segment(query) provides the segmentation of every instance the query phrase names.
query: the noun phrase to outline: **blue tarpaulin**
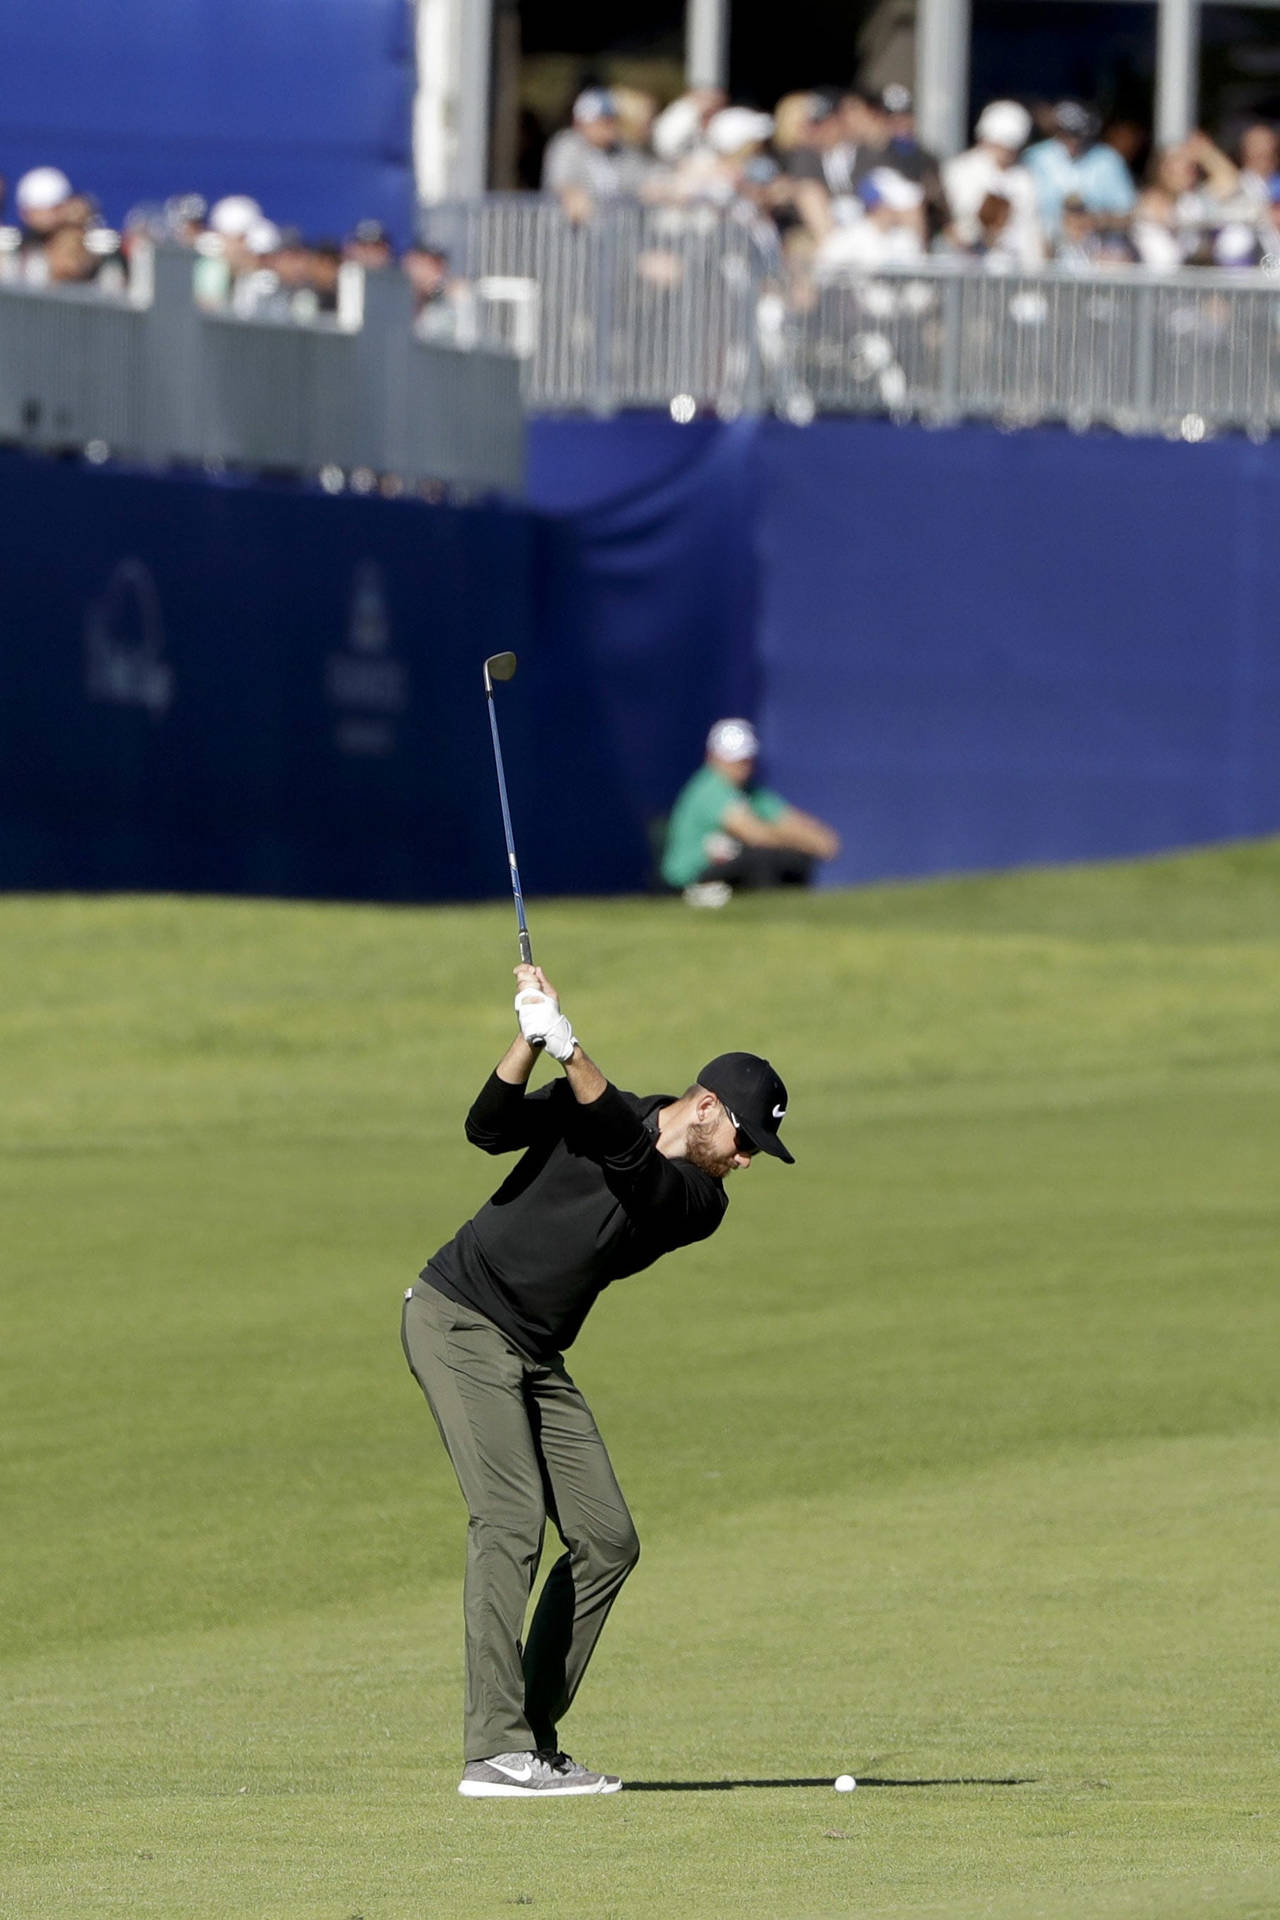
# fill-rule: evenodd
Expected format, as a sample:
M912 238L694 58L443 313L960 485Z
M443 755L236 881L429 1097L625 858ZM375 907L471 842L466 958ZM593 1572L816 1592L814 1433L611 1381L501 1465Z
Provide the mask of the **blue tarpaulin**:
M711 721L741 711L760 722L770 784L835 823L846 843L831 882L1123 854L1280 830L1280 620L1272 590L1280 515L1280 449L1229 440L1196 447L1057 433L936 432L858 421L679 426L656 420L535 423L533 505L450 507L94 470L11 454L0 457L0 886L158 887L396 899L500 895L507 881L479 670L485 654L514 647L521 672L498 696L524 880L531 894L639 889L651 881L651 830L697 762Z
M1229 440L1201 447L1044 431L1010 436L975 427L937 432L831 420L803 430L770 423L761 444L758 537L761 718L772 777L786 794L837 821L846 843L832 881L1129 854L1280 829L1280 611L1273 588L1280 521L1280 448Z
M111 0L8 0L0 10L0 173L12 184L30 167L52 163L67 172L76 188L98 196L110 221L119 222L131 206L194 190L213 200L228 193L250 194L277 223L301 226L311 238L339 237L364 215L383 219L403 243L409 236L413 202L411 147L413 76L411 12L400 0Z

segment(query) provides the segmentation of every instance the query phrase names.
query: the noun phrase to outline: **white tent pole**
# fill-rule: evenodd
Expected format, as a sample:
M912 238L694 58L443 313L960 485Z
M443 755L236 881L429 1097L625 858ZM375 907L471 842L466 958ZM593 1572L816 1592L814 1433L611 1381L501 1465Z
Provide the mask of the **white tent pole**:
M969 0L918 0L916 24L916 123L922 145L945 158L968 145L968 101L971 12Z
M1194 129L1198 117L1199 15L1198 0L1159 0L1157 18L1155 109L1155 137L1158 148L1178 142Z
M689 88L716 87L727 88L729 69L730 0L686 0L686 84Z

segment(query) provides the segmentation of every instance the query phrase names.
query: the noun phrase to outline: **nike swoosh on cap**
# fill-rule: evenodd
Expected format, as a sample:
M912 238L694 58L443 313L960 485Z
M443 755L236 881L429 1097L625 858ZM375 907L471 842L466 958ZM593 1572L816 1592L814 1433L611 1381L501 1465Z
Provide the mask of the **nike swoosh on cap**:
M775 1105L772 1110L772 1114L775 1119L780 1120L786 1116L786 1108Z

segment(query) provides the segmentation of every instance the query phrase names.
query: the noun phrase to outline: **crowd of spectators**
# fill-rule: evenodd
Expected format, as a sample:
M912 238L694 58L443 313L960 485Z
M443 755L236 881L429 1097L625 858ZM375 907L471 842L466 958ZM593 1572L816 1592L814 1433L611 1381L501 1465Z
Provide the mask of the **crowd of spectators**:
M619 198L665 208L716 210L769 225L790 262L818 278L943 255L992 271L1034 269L1053 262L1066 269L1280 266L1280 130L1264 120L1247 123L1227 151L1201 130L1169 148L1153 149L1143 128L1127 123L1104 126L1092 107L1075 99L1031 106L1008 98L983 107L967 151L939 160L917 138L912 96L902 84L877 92L823 88L787 95L768 113L730 101L716 88L690 91L663 108L648 94L625 87L587 87L574 101L571 120L546 146L542 185L577 223ZM415 244L398 256L387 232L376 220L363 220L343 239L314 239L274 222L254 198L236 193L209 204L196 192L132 209L118 232L106 223L95 200L55 165L42 165L17 180L9 209L0 180L0 280L124 290L141 240L189 247L197 300L245 317L303 320L341 312L344 268L402 270L413 290L417 329L424 338L459 338L467 325L468 291L439 247Z
M11 210L0 180L0 208L10 214L10 224L0 225L0 281L31 286L80 285L118 294L126 289L141 243L167 243L191 250L194 296L206 308L229 310L240 317L300 321L339 313L345 266L367 271L398 266L412 287L416 329L423 338L453 338L460 332L467 293L442 249L414 243L398 256L386 228L376 219L361 220L345 239L308 239L297 228L275 224L253 197L234 193L209 204L200 194L188 193L131 209L119 231L109 225L92 195L77 190L61 168L45 164L22 174L13 188Z
M687 93L659 112L655 100L628 88L589 87L577 97L570 124L552 137L544 157L543 186L578 221L604 201L626 196L652 205L735 208L772 223L788 256L819 275L912 262L930 254L973 260L989 271L1033 269L1052 262L1073 270L1135 264L1163 271L1185 265L1233 268L1280 264L1280 131L1262 120L1243 126L1230 154L1201 130L1164 149L1152 149L1144 129L1126 122L1105 127L1092 107L1075 99L1029 106L1013 99L988 102L979 115L970 148L941 160L919 143L910 89L894 84L877 93L821 88L786 96L768 113L733 103L714 88Z

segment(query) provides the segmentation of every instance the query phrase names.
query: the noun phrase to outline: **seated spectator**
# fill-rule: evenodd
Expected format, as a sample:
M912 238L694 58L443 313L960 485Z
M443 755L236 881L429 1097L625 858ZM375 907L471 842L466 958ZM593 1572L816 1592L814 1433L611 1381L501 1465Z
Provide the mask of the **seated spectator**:
M572 125L557 132L549 142L544 159L542 184L544 191L557 194L567 215L576 222L589 218L597 201L638 193L650 169L649 159L623 143L617 102L610 89L594 87L580 93L574 103Z
M921 145L917 137L913 96L909 87L900 83L892 83L881 90L876 103L882 116L884 163L923 186L930 175L938 173L938 162L935 156Z
M1066 269L1079 271L1093 269L1099 262L1101 225L1079 195L1069 195L1062 203L1059 226L1053 245L1053 259L1055 264Z
M452 274L449 253L440 246L419 242L407 248L401 258L401 267L415 294L414 334L421 340L453 344L474 326L471 290L464 281Z
M657 115L651 129L651 147L656 158L664 165L674 167L703 143L708 121L729 103L722 88L709 87L692 90L679 96Z
M713 115L706 126L704 138L668 175L661 188L663 199L677 203L701 201L724 207L741 198L752 198L756 190L768 185L778 172L777 164L763 152L774 129L773 117L743 106L728 106Z
M1239 171L1202 131L1155 154L1149 169L1148 180L1136 205L1133 224L1134 242L1142 263L1165 271L1185 263L1207 264L1212 258L1214 233L1238 212L1248 214L1248 203L1241 200Z
M1131 212L1136 198L1133 180L1115 148L1097 142L1099 123L1096 115L1079 101L1064 100L1053 109L1051 137L1028 148L1022 160L1034 180L1041 223L1048 237L1056 239L1064 201L1071 195L1080 199L1090 214L1118 220Z
M882 267L909 264L924 257L926 236L923 188L887 167L876 168L862 183L856 196L843 196L832 205L837 221L814 255L814 271L819 275L848 269L874 272Z
M975 126L975 145L943 163L942 182L952 219L951 242L965 252L992 250L982 245L980 210L991 196L1008 204L1008 218L1001 223L998 251L1029 271L1044 263L1045 249L1034 180L1018 158L1032 131L1031 115L1017 101L997 100L985 106Z
M1238 189L1242 198L1249 202L1255 213L1265 215L1270 205L1271 182L1280 171L1280 132L1269 122L1255 121L1244 127L1238 143L1239 165Z
M90 231L77 221L69 221L51 231L44 243L44 256L47 282L52 285L96 285L102 292L122 293L126 284L126 275L119 248L119 236L111 230L100 226Z
M1273 269L1280 266L1280 174L1271 180L1268 202L1258 222L1257 229L1262 252L1261 263Z
M1100 143L1114 149L1119 155L1131 179L1136 181L1143 176L1151 149L1151 130L1145 123L1120 116L1106 122L1099 137Z
M793 154L812 145L812 118L815 96L810 91L789 93L778 100L773 109L775 124L773 146L780 164L787 171L791 170Z
M72 198L71 182L63 171L50 165L30 170L19 178L14 191L15 212L18 224L17 270L21 278L35 285L44 284L48 277L46 245L53 232L66 221L65 208Z
M1211 261L1216 268L1235 270L1253 268L1261 264L1263 256L1263 244L1253 224L1233 219L1221 226L1212 238Z
M814 89L805 95L788 97L785 142L779 148L779 159L784 171L791 177L814 181L829 193L851 190L844 124L840 112L840 96L828 89ZM792 106L797 98L801 104Z
M824 155L823 176L830 192L836 197L856 193L862 182L877 168L892 163L887 153L889 118L876 98L851 87L839 95L836 104L836 138Z
M616 107L619 140L623 149L641 158L642 179L651 169L652 138L657 112L657 100L650 92L631 86L615 85L609 89Z
M949 218L949 210L942 183L939 161L933 153L921 145L917 137L913 95L908 87L900 83L890 83L880 93L877 100L883 132L883 164L923 188L928 228L931 237L944 228Z
M30 170L19 178L14 191L15 210L25 245L42 246L46 238L66 220L64 209L73 196L71 181L61 169L50 166L42 166Z
M209 209L205 197L194 192L171 196L165 201L162 214L164 237L173 243L194 248L205 233Z
M311 282L311 252L300 229L292 226L278 231L270 265L275 276L281 306L292 318L312 318L317 308Z
M395 263L395 253L391 238L382 222L376 219L361 219L343 243L341 257L358 265L368 271L375 271Z
M993 190L985 195L976 212L962 224L952 223L944 231L936 250L944 254L957 254L982 262L992 272L1015 272L1025 264L1014 239L1014 211L1011 201L1003 194Z
M343 249L336 240L321 240L309 246L309 286L314 296L317 313L332 315L338 311L340 274L343 263Z
M705 763L683 787L670 816L661 870L664 880L694 906L723 906L735 890L811 883L815 862L835 857L841 844L835 831L814 817L791 806L777 794L753 782L759 740L746 720L733 719L717 722L708 735Z
M210 307L229 306L237 280L255 271L258 261L247 245L247 234L264 220L258 201L246 195L228 195L218 200L210 210L207 231L196 243L197 258L194 273L195 298L200 305Z
M245 242L258 264L238 285L233 304L238 312L258 318L307 322L337 310L339 275L343 251L336 241L310 244L298 228L275 229L268 221L250 229Z
M830 95L802 92L785 95L775 106L773 117L775 125L771 144L778 170L767 191L768 212L791 258L809 258L814 246L832 229L831 198L815 141L824 125L833 119L833 101ZM833 123L833 136L838 134L838 123Z

